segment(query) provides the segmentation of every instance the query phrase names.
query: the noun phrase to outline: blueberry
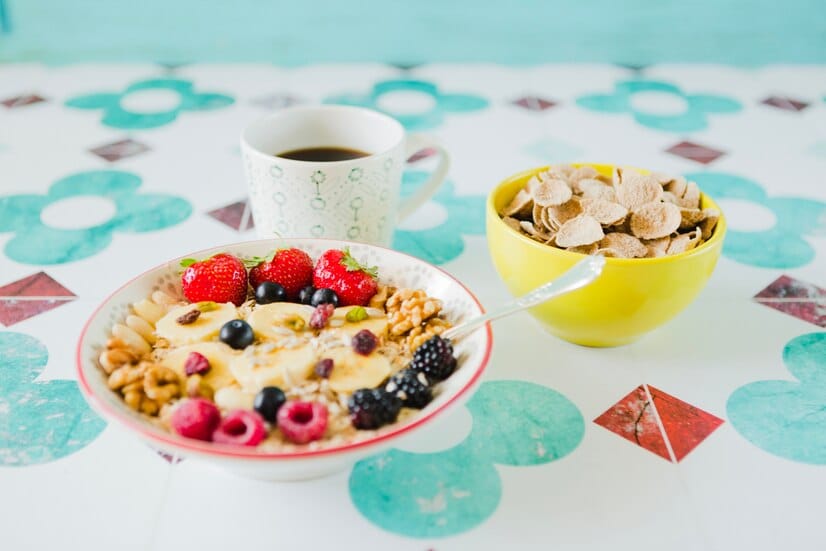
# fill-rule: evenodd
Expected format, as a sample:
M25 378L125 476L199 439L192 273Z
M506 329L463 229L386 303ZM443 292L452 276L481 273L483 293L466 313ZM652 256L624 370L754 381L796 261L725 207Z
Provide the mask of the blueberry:
M233 349L243 349L254 341L254 334L250 325L245 320L236 319L228 322L223 325L219 334L219 339Z
M286 397L284 393L280 388L273 386L269 386L261 389L254 398L254 410L262 416L268 422L274 424L276 421L278 411L286 401Z
M313 293L310 304L313 306L317 306L320 304L333 304L334 307L337 307L339 303L338 295L332 290L327 288L320 288Z
M316 290L314 286L308 285L300 290L298 297L300 303L303 304L307 304L307 305L311 304L312 297Z
M286 301L287 295L285 288L278 283L265 281L259 284L255 290L255 299L257 304L266 304Z

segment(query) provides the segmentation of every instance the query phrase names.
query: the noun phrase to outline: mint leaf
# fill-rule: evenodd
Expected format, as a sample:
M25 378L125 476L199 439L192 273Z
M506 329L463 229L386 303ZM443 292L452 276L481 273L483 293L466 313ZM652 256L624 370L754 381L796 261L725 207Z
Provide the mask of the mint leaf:
M198 260L193 258L186 258L182 260L181 259L180 265L181 267L186 268L198 262Z

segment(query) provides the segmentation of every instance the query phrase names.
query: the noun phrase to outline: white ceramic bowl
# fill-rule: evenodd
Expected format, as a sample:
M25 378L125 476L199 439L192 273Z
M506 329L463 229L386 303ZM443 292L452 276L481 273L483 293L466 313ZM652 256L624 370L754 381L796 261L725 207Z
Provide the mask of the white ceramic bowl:
M421 288L444 302L444 315L453 323L482 314L482 306L472 293L451 275L421 260L399 252L366 244L320 239L287 239L250 241L186 254L143 273L117 290L99 306L83 328L77 348L76 359L80 388L89 402L103 417L122 426L155 448L167 453L209 462L245 476L276 480L296 480L317 477L344 469L363 457L391 447L400 439L433 422L448 409L461 406L478 383L489 358L492 345L492 335L489 325L456 343L455 348L459 363L453 375L441 384L438 396L423 410L404 422L381 429L370 439L328 448L287 453L266 453L250 447L221 445L185 438L157 427L126 406L118 394L107 388L105 375L96 361L109 336L113 324L126 318L130 304L149 296L153 290L162 289L180 296L179 261L186 257L204 258L223 251L242 256L263 256L278 247L296 246L308 252L314 259L327 249L349 246L354 256L369 265L378 265L381 280L395 286Z

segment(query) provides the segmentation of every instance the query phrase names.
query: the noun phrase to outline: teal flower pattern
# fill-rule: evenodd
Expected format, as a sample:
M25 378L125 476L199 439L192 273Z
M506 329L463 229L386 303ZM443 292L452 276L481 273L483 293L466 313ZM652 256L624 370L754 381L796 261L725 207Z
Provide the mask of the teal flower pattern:
M588 95L579 98L576 103L583 108L604 113L631 113L636 122L646 127L669 132L689 132L702 130L708 127L708 114L727 114L741 111L742 105L737 101L729 97L705 94L687 94L680 87L667 82L652 80L624 80L616 83L613 93ZM656 93L669 95L684 101L685 107L682 112L674 114L662 114L649 112L634 106L633 96L641 93Z
M729 227L723 249L724 255L740 263L765 268L798 268L808 264L814 260L816 253L812 245L803 238L807 236L826 236L826 203L804 198L781 196L771 198L757 182L736 175L718 172L699 172L686 174L686 178L695 181L703 191L715 199L730 199L747 201L766 207L774 213L776 221L773 227L763 231L737 231Z
M466 405L473 418L472 430L466 439L454 447L435 453L413 453L395 449L360 461L352 470L349 481L350 496L355 506L369 521L388 531L414 538L444 537L463 533L480 525L496 511L503 493L502 482L496 466L525 467L544 465L568 456L580 443L584 435L584 420L578 408L563 395L547 387L524 381L493 381L484 383Z
M160 78L139 81L129 85L123 92L107 93L96 93L72 98L65 103L68 107L91 110L96 109L103 110L102 124L113 128L133 130L156 128L172 122L184 111L201 111L218 109L234 104L234 98L223 94L195 92L193 82L186 80L171 78ZM178 99L175 105L153 112L137 112L124 106L124 102L130 95L146 91L167 91L176 94Z
M788 342L783 351L784 364L796 380L767 380L752 382L737 389L727 400L727 413L733 427L750 442L771 454L795 461L817 465L826 465L826 333L804 334Z
M6 243L4 251L9 258L25 264L59 264L75 261L92 256L106 248L112 240L114 232L148 232L170 227L188 218L193 208L185 199L165 194L149 194L137 193L141 183L140 177L132 173L119 171L88 171L73 174L54 183L45 195L28 194L0 196L0 232L14 232L13 237ZM90 227L71 229L48 226L42 219L41 214L45 208L64 199L83 197L92 196L110 200L114 204L115 212L109 219Z
M463 235L484 235L485 231L484 214L485 196L481 195L459 196L455 195L455 185L450 181L445 181L432 199L446 209L447 217L442 223L430 228L419 230L397 230L394 235L393 248L423 259L433 264L443 264L459 257L465 249ZM421 171L408 171L403 174L402 187L402 197L408 196L429 177L428 173Z
M434 84L428 81L411 79L396 79L382 81L375 84L370 92L338 95L326 98L324 103L330 103L365 107L383 112L396 118L406 128L413 131L428 130L440 126L443 122L447 113L465 113L485 109L488 105L488 101L480 96L457 93L444 93ZM413 113L401 113L382 108L382 97L397 92L417 93L423 94L431 99L429 107Z
M93 441L107 425L87 406L74 381L64 380L37 381L49 359L46 347L38 340L25 334L10 332L0 332L0 467L24 467L53 461L79 451Z

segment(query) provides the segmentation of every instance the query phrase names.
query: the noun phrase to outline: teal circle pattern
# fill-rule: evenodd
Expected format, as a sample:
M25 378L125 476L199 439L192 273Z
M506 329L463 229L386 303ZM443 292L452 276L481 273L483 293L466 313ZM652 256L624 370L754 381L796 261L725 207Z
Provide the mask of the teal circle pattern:
M812 262L816 255L814 248L804 237L826 236L826 203L805 198L783 196L773 197L768 195L759 183L743 177L723 172L698 172L686 174L686 178L695 181L703 191L716 200L731 199L747 201L767 208L774 213L776 221L773 227L763 231L739 231L729 228L723 247L723 255L740 263L763 268L778 269L799 268Z
M0 332L0 467L22 467L50 462L72 454L88 445L99 435L106 425L88 406L81 395L75 382L66 380L35 381L47 363L48 355L46 347L36 339L25 334L10 332Z
M826 333L820 332L801 335L790 341L784 348L783 360L789 371L797 380L767 380L750 383L739 388L727 400L727 413L733 427L752 444L774 455L798 462L826 466Z
M173 122L182 112L193 111L203 111L219 109L234 104L234 99L226 94L196 92L192 81L174 78L157 78L143 80L133 83L120 92L98 92L72 98L65 102L67 107L86 110L99 110L103 111L102 124L109 127L127 130L140 130L160 127ZM178 96L178 101L174 107L154 112L135 112L123 107L124 100L127 96L147 90L159 90L172 92Z
M4 252L11 259L25 264L46 265L67 263L90 257L104 250L111 243L114 232L133 232L138 233L159 230L178 224L189 217L192 211L191 205L184 198L163 194L139 193L141 177L129 172L101 170L76 173L55 182L45 195L27 194L0 196L0 233L9 232L14 234L5 246ZM41 218L42 211L50 205L63 199L93 195L108 199L114 203L116 210L113 217L95 226L78 229L57 228L45 224Z
M704 130L709 126L708 117L712 114L731 114L742 110L742 105L736 100L725 96L706 94L690 94L685 92L677 85L667 82L655 80L641 79L637 80L624 80L616 83L613 92L606 94L592 94L578 98L576 104L586 109L603 113L630 113L637 123L652 129L670 132L690 132ZM634 95L646 92L652 92L666 94L684 100L686 107L681 113L667 114L650 113L635 107L632 100Z
M459 257L465 249L464 235L485 235L484 211L486 199L484 195L457 195L452 181L445 181L431 200L443 206L447 212L447 219L436 226L419 230L396 230L393 240L393 248L420 258L437 265L444 264ZM429 178L429 173L421 171L406 171L403 176L401 194L403 198L409 196Z
M358 462L349 476L349 490L354 505L370 522L388 531L415 538L436 538L459 534L479 526L495 512L503 493L502 482L495 465L532 466L550 463L571 453L582 441L585 425L581 413L564 395L546 387L525 381L495 381L482 384L466 406L474 419L470 435L455 447L436 453L412 453L395 449Z
M406 129L415 131L435 129L442 124L449 113L464 113L482 110L490 104L486 99L476 95L463 93L447 93L443 91L432 82L416 79L391 79L378 82L367 93L351 93L331 96L325 99L325 103L357 106L364 107L383 112L396 118ZM430 97L433 101L431 107L420 112L406 113L394 112L381 108L381 97L396 92L409 92L420 93Z

